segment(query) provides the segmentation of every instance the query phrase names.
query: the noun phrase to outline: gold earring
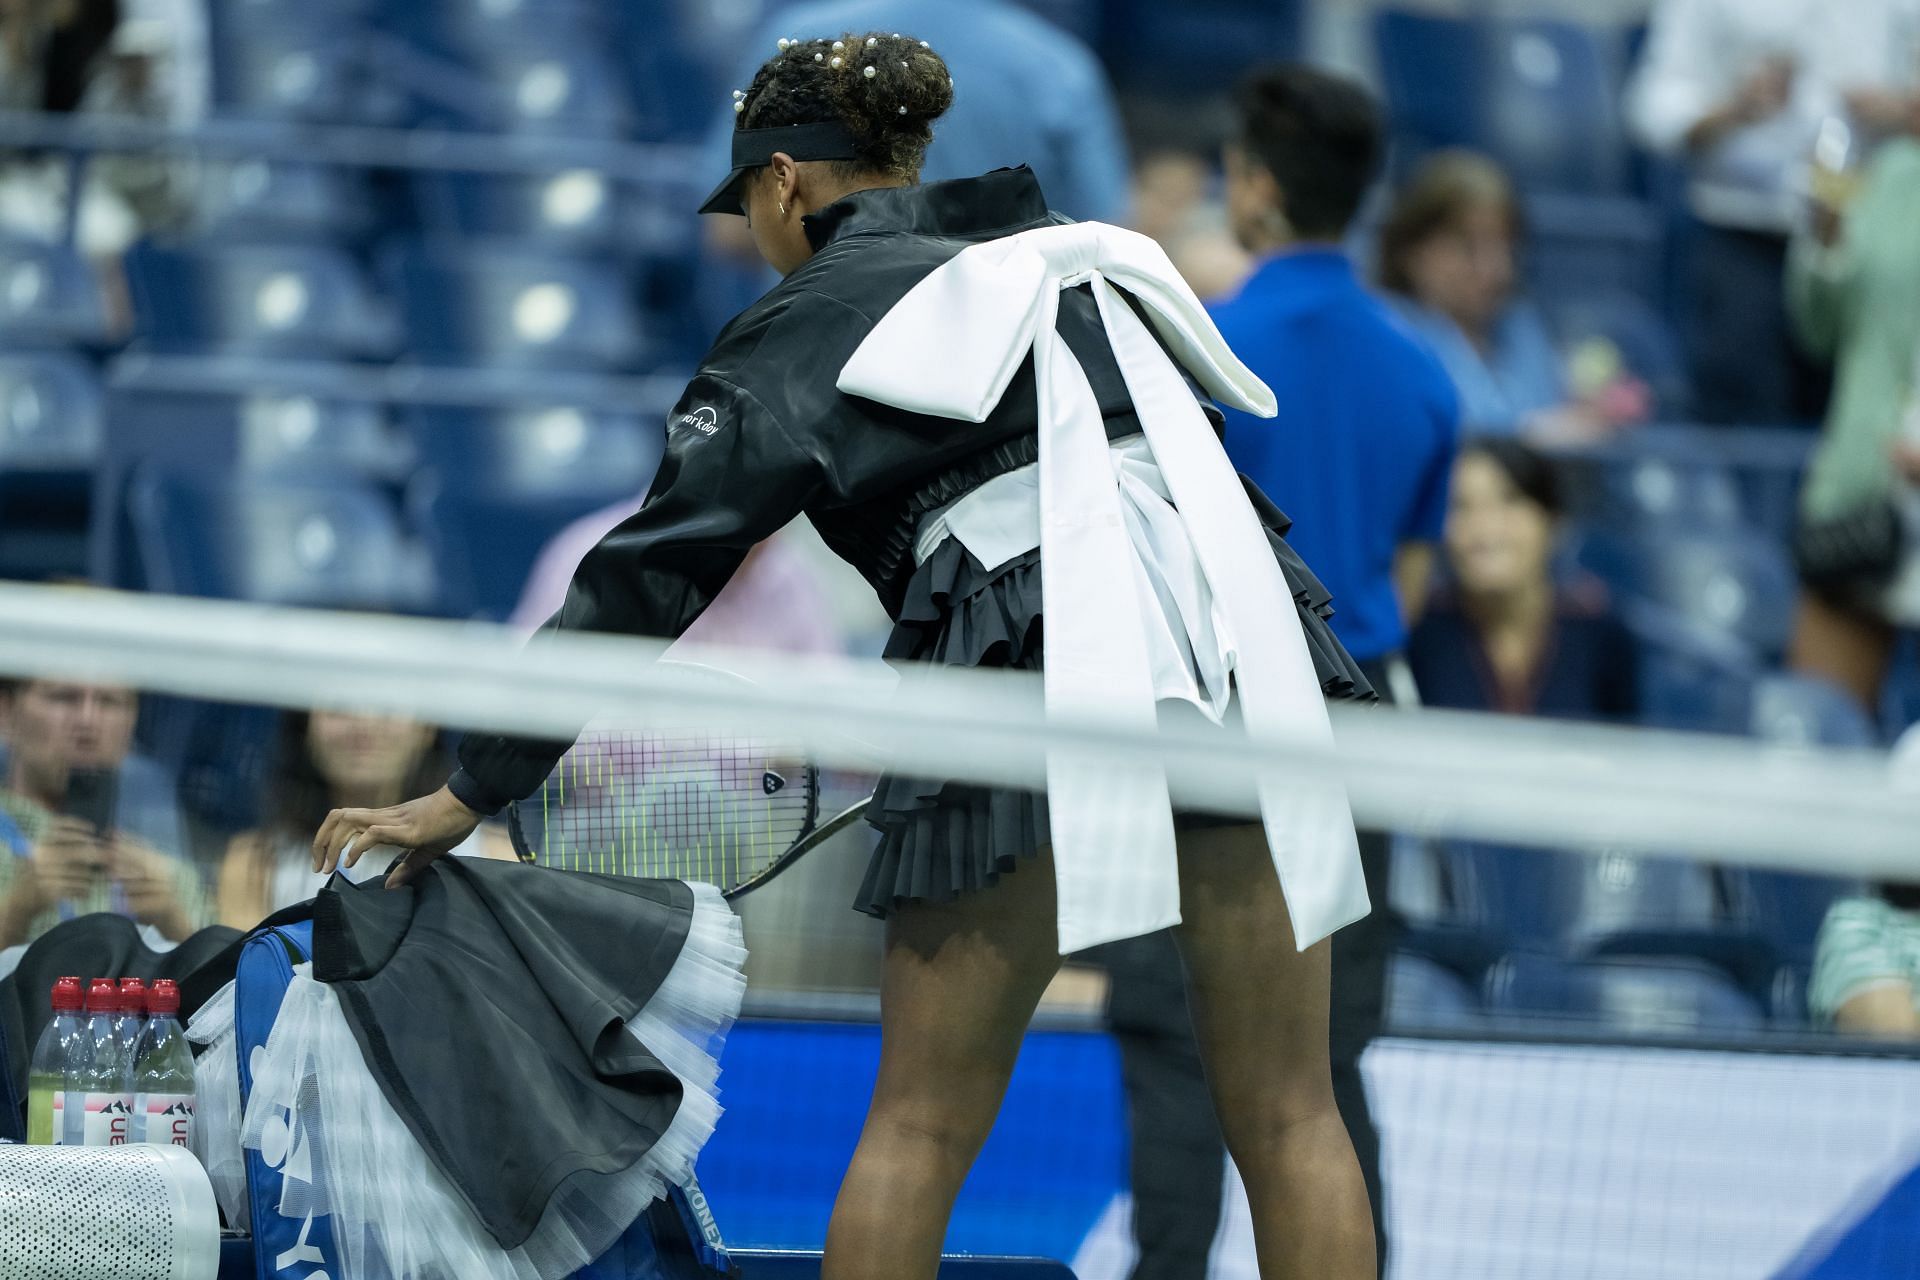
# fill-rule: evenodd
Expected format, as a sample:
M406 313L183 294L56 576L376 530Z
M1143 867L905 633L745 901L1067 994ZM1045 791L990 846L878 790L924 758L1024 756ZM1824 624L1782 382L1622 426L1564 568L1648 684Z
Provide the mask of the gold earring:
M783 201L778 203L779 211L782 217L785 217L787 212Z

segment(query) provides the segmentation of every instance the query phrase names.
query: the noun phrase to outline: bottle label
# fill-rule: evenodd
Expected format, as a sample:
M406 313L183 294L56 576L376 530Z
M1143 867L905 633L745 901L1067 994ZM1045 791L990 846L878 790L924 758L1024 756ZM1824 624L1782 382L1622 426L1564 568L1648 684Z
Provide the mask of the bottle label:
M84 1120L82 1130L82 1146L122 1146L128 1142L132 1110L129 1098L124 1093L88 1092L84 1094Z
M195 1097L191 1094L159 1093L143 1093L138 1096L135 1110L140 1129L133 1140L156 1145L172 1145L190 1149L195 1115Z

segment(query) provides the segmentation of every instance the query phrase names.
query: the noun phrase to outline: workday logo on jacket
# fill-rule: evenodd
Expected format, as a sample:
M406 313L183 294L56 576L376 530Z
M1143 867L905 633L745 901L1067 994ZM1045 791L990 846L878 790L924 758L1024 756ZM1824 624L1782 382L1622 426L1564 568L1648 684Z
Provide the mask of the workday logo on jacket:
M719 426L716 412L712 407L703 405L677 417L674 426L689 428L709 437L717 433Z

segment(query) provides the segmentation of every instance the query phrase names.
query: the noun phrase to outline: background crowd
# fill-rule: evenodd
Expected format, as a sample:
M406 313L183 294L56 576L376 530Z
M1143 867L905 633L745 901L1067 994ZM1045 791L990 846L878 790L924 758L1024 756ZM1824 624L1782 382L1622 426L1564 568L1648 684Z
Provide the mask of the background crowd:
M1578 6L1052 0L647 1L3 0L0 19L0 574L116 587L539 622L582 551L646 490L678 379L725 319L768 286L736 219L694 217L694 198L724 166L728 94L782 38L908 29L942 51L960 90L928 156L928 181L1027 162L1060 212L1132 225L1159 240L1281 402L1277 423L1228 422L1229 451L1295 521L1293 540L1333 592L1341 636L1398 702L1861 745L1891 744L1920 711L1920 257L1920 0L1661 0ZM240 927L311 891L300 836L326 808L409 795L446 769L436 728L362 716L215 708L39 679L1 690L0 948L85 910L117 910L166 940L214 919ZM1396 1017L1615 1011L1607 984L1657 973L1668 1017L1920 1034L1920 923L1910 891L1676 865L1637 849L1526 881L1507 851L1379 840L1372 854L1392 917ZM873 652L884 621L803 527L762 546L704 624L707 642ZM74 812L109 776L110 824Z

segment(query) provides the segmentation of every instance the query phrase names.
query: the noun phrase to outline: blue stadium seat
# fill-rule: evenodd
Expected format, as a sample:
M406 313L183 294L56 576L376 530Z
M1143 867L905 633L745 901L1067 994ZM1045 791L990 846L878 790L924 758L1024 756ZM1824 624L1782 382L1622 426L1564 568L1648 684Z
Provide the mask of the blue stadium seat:
M1116 80L1137 91L1188 99L1199 98L1230 85L1254 64L1291 57L1300 47L1305 4L1300 0L1190 0L1174 5L1157 0L1107 0L1101 51Z
M424 121L437 126L576 138L620 139L631 131L631 107L614 37L600 7L554 0L502 0L496 4L463 0L432 0L397 10L394 22L412 47L386 48L392 80L406 85ZM658 29L647 34L658 42Z
M373 123L389 120L391 96L380 92L368 73L364 34L348 4L292 4L284 0L223 0L211 8L210 47L214 109L217 115L288 122Z
M1729 892L1737 919L1766 940L1783 963L1804 969L1811 964L1817 932L1830 906L1838 899L1865 891L1858 881L1749 868L1728 871Z
M1727 532L1742 528L1743 513L1740 489L1732 473L1711 460L1674 458L1661 453L1625 453L1601 463L1601 516L1610 527L1631 534L1668 529L1692 529Z
M1702 631L1672 611L1642 600L1624 600L1620 614L1640 645L1640 722L1651 727L1740 735L1748 732L1753 685L1761 670L1754 656L1737 638Z
M1394 953L1389 965L1387 1022L1393 1030L1471 1028L1484 1020L1477 992L1454 971L1421 954L1403 951Z
M241 478L213 472L172 472L149 466L134 476L129 495L129 512L148 587L161 592L252 600L270 603L420 611L433 603L425 556L408 536L392 501L378 490L350 480L283 476Z
M453 615L501 620L509 616L518 601L540 551L569 523L607 503L571 496L504 495L467 490L428 472L407 489L408 516L431 548L446 610Z
M513 175L417 173L411 179L414 204L421 227L430 234L519 239L563 251L630 256L636 251L630 237L633 210L628 191L602 173L582 169L535 175Z
M1662 263L1667 236L1661 212L1649 202L1632 196L1528 192L1523 199L1526 238L1523 265L1527 293L1555 308L1571 303L1606 305L1609 299L1623 296L1639 303L1656 318L1664 314L1669 286ZM1651 347L1656 354L1664 354L1656 343L1678 344L1664 325L1648 337L1644 321L1627 333L1637 347ZM1629 319L1610 319L1616 326L1627 327Z
M1771 661L1783 654L1790 633L1797 584L1783 548L1768 536L1747 530L1708 532L1674 530L1649 535L1589 534L1582 542L1577 558L1581 566L1600 577L1618 596L1635 597L1667 611L1704 634L1733 638L1762 660Z
M1863 748L1878 745L1879 737L1873 721L1849 694L1825 680L1789 673L1765 675L1754 687L1751 711L1751 731L1756 738L1788 745L1816 745Z
M1518 954L1503 959L1486 979L1487 1008L1498 1016L1597 1022L1621 1033L1686 1035L1707 1032L1749 1033L1764 1028L1767 1019L1758 1002L1710 965L1682 960L1610 959L1573 963L1545 956Z
M1624 76L1624 52L1619 43L1585 26L1540 19L1452 18L1389 10L1377 14L1375 34L1393 125L1406 144L1407 160L1438 147L1467 146L1491 153L1528 189L1599 194L1625 192L1632 178L1630 154L1621 125L1620 86Z
M637 501L652 480L664 447L664 434L657 423L562 405L544 408L481 411L449 408L415 410L407 420L421 463L456 488L497 497L560 498L595 506L630 496Z
M539 368L579 368L630 371L646 363L648 336L628 281L601 261L558 257L508 245L470 246L401 246L388 259L413 354L434 363L475 361Z
M202 238L337 242L357 240L371 229L378 212L363 172L342 166L306 165L256 157L203 166L193 208L193 228Z
M91 267L72 246L0 237L0 344L10 348L94 344L107 341L108 329L103 297Z
M392 315L370 288L354 259L340 249L318 245L193 244L165 247L146 241L130 250L125 259L140 335L153 349L165 351L215 351L308 358L350 358L390 356L395 346Z
M89 361L68 352L0 352L0 472L31 470L85 471L97 460L103 439L101 394L96 373Z

